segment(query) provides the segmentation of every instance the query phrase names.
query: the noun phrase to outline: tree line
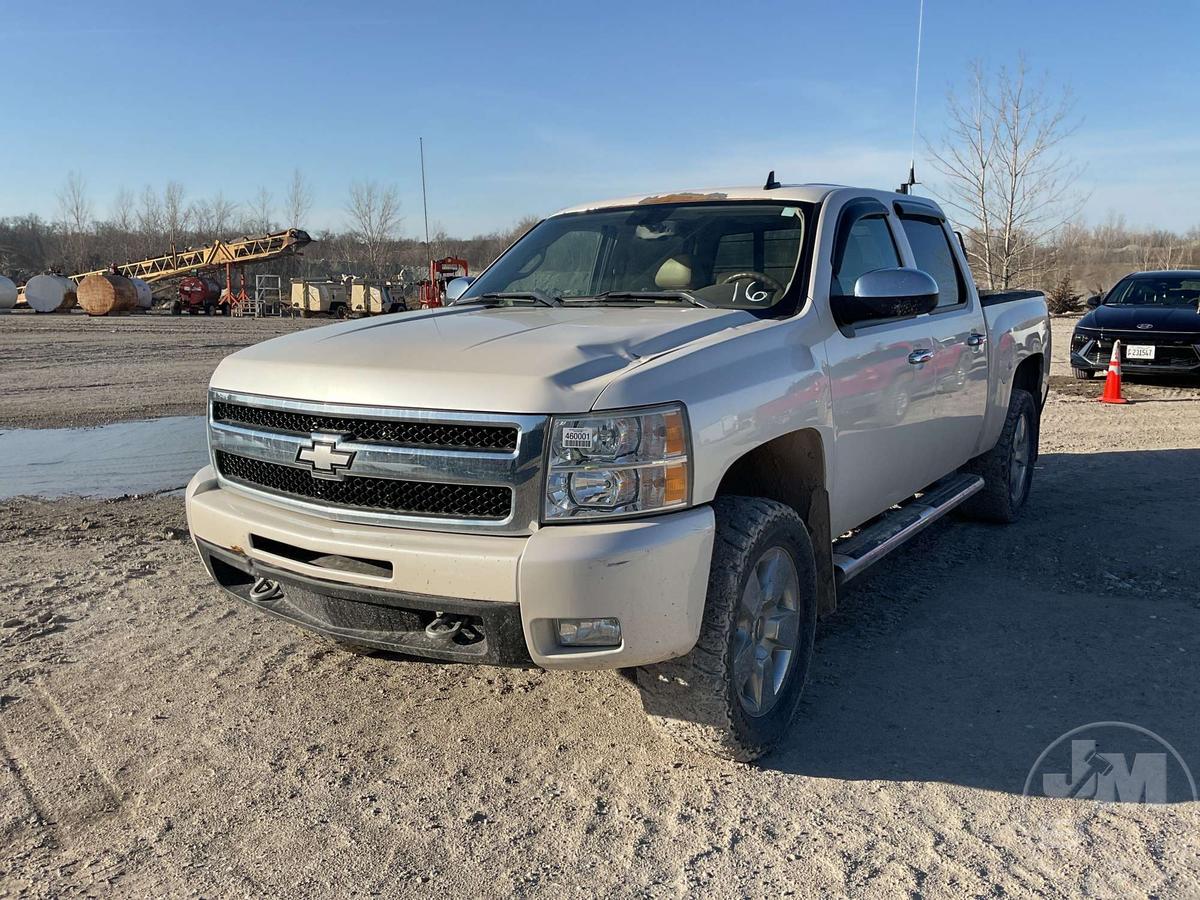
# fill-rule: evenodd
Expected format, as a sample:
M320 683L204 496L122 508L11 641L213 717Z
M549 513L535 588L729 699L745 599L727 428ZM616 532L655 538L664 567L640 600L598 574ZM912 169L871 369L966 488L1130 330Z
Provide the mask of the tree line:
M303 228L312 208L312 190L306 177L297 169L280 198L264 187L243 204L232 201L220 192L206 198L189 198L183 183L173 180L158 188L148 185L138 193L122 187L104 216L99 216L83 175L69 172L58 194L57 216L49 221L36 214L0 216L0 273L20 283L41 272L56 271L72 274L208 244L214 241L268 233L291 227ZM352 274L370 278L414 277L427 270L430 259L451 256L466 258L472 271L479 271L538 220L528 215L508 228L467 238L453 237L438 227L427 242L400 235L403 219L397 188L370 180L352 183L346 200L344 228L309 232L313 239L300 256L281 259L256 267L285 277L322 278Z

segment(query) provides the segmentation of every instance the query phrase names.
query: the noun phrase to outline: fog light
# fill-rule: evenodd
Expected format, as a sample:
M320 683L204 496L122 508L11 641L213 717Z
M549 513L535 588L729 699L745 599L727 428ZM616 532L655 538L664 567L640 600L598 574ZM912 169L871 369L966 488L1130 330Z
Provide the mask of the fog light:
M619 646L621 642L621 628L618 618L608 617L592 619L557 619L558 643L564 646L575 646L612 647Z

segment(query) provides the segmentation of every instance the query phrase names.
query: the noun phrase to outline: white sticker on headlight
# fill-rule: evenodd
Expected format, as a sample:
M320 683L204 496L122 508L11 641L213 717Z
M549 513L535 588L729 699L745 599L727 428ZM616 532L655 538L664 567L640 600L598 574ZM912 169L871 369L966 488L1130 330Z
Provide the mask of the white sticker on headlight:
M565 427L562 429L561 442L562 448L571 449L589 450L593 448L595 437L595 429L589 428L576 428Z

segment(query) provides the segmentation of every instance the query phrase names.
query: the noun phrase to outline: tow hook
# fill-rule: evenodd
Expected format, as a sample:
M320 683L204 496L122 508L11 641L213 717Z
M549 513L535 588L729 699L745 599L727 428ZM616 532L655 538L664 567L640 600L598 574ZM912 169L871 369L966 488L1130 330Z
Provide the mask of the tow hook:
M276 582L272 580L260 577L256 579L249 592L249 599L256 602L266 602L282 596L283 592L281 586Z
M481 640L482 636L474 625L468 623L465 617L439 613L425 628L425 633L429 638L445 642L453 641L462 644L470 644Z
M449 616L439 613L425 628L425 632L428 637L439 640L450 641L462 632L465 622L464 618L457 616Z

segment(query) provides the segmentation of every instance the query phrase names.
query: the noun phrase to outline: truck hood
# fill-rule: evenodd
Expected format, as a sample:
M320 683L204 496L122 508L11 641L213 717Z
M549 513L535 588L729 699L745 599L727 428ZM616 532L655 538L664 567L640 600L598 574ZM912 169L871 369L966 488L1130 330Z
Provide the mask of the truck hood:
M470 306L399 314L297 332L241 350L222 361L211 379L212 388L311 401L433 409L519 413L561 413L588 411L606 386L640 363L720 331L753 323L756 318L746 311L682 307L484 308Z

